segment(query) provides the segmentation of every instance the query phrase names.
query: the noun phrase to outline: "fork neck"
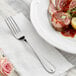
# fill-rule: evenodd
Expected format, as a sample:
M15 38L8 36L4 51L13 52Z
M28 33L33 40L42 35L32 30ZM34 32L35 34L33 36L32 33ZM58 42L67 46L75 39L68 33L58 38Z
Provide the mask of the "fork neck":
M18 39L20 40L24 40L26 43L27 41L25 38L25 36L23 36Z

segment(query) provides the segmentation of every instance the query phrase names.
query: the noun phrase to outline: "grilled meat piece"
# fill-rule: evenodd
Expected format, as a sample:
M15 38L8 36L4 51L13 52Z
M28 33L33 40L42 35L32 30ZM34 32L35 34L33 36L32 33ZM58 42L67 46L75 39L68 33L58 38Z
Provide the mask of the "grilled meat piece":
M70 16L66 13L62 12L57 12L53 14L52 17L51 21L53 26L56 30L61 32L62 31L66 28L68 28L71 21L71 20Z
M76 0L72 0L69 6L69 10L71 10L75 8L76 8Z
M50 15L55 14L53 13L57 12L57 10L51 0L50 1L50 2L48 10Z
M67 11L69 7L69 5L71 1L72 0L55 0L55 4L57 9L63 11Z

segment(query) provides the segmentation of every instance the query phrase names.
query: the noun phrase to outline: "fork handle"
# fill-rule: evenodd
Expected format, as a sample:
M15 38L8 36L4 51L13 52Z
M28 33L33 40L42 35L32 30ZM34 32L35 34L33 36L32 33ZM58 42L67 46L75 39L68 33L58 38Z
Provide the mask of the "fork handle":
M34 50L30 44L29 44L25 38L24 37L24 41L28 43L28 44L33 50L33 51L37 58L40 62L44 69L49 73L54 73L56 71L54 66L46 59L42 56L36 52Z

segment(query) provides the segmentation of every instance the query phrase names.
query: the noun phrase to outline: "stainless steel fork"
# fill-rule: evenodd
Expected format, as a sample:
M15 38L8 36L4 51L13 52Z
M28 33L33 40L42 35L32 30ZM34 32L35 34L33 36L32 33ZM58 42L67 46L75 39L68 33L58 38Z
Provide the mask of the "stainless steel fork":
M49 73L54 73L55 71L55 67L46 59L42 56L37 53L32 47L25 38L25 37L22 33L20 29L15 21L11 15L10 17L6 18L5 21L9 28L11 32L16 39L25 41L28 45L29 44L29 45L33 50L33 51L35 54L37 58L40 62L44 69Z

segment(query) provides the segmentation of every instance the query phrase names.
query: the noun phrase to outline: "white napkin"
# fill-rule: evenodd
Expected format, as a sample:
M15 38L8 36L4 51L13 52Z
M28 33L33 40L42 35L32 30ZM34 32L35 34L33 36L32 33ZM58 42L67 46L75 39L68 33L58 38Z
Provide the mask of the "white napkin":
M10 31L7 26L5 22L2 20L0 20L0 48L3 48L4 50L4 52L5 54L14 65L17 70L20 74L22 76L57 76L63 73L69 69L73 67L73 65L68 62L56 49L47 43L38 35L36 31L32 25L21 12L20 14L18 14L15 16L14 17L15 21L19 24L18 25L24 34L25 34L26 38L31 45L35 51L43 56L51 62L56 68L56 72L54 74L50 74L46 72L36 57L32 51L32 49L26 44L24 43L26 42L22 42L14 38L10 32Z

